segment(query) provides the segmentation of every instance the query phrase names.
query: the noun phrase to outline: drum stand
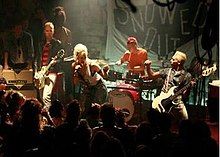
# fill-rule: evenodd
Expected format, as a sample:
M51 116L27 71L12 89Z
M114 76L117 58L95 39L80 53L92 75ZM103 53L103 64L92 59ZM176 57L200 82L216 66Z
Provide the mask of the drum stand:
M137 111L138 117L138 121L140 122L144 120L147 120L147 114L148 110L152 107L151 106L152 101L157 94L158 93L158 89L156 87L152 87L152 82L144 82L143 79L140 78L138 83L139 85L138 91L139 95L139 99L137 103L138 108L137 106L138 113ZM143 93L145 97L146 95L146 100L145 98L144 100ZM157 82L158 84L160 83L158 82ZM154 91L155 89L156 91L156 92ZM145 92L146 90L147 92L147 93ZM149 83L151 84L148 84Z
M145 111L144 108L144 103L143 105L144 101L143 103L142 93L144 89L143 88L143 80L141 79L140 78L138 82L139 86L138 90L139 96L139 101L137 102L138 108L137 107L138 111L137 114L138 114L137 118L138 116L138 122L140 122L144 120L145 118L143 116Z

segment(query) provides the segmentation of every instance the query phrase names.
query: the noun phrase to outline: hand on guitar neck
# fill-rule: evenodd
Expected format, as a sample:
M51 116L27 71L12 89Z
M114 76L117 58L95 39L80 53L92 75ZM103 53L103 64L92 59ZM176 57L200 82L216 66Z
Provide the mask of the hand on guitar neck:
M36 88L41 89L45 86L45 79L48 73L50 68L56 64L57 64L58 60L63 58L65 53L66 52L62 49L58 51L56 57L55 55L47 66L43 66L40 71L36 72L35 71L34 79L34 83Z

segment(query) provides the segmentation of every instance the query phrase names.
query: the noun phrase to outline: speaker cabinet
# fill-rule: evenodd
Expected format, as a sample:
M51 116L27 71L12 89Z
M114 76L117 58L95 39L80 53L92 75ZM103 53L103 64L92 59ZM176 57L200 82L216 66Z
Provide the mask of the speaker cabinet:
M18 72L16 72L12 70L3 70L3 76L6 80L7 84L20 85L28 84L32 84L33 82L33 70L31 69L29 70L22 70Z
M6 91L14 90L17 91L21 92L22 94L28 98L32 98L32 97L36 98L37 96L37 92L34 86L33 81L33 70L31 69L29 70L22 70L18 72L16 72L12 70L3 70L3 76L5 79L7 83L6 87Z

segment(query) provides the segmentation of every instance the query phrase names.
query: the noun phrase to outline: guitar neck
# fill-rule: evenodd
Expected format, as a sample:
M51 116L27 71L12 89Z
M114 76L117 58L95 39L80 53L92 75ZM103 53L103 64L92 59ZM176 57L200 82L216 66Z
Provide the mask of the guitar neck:
M186 89L187 91L187 88L189 88L191 84L192 83L189 83L186 85L175 93L175 94L170 97L170 100L173 100L183 93Z
M44 72L44 74L48 72L48 71L51 67L52 65L52 61L45 67Z
M170 100L174 100L176 98L180 95L191 86L191 82L193 79L191 79L189 83L188 83L183 87L176 92L175 93L175 94L170 97ZM198 78L194 79L195 81L196 81L203 76L201 74Z
M170 100L174 100L176 98L178 98L176 97L182 94L182 93L190 87L191 83L192 80L196 81L202 77L204 76L208 76L217 69L215 64L214 66L207 69L203 71L201 75L199 77L191 79L190 82L176 92L175 93L175 94L170 97Z

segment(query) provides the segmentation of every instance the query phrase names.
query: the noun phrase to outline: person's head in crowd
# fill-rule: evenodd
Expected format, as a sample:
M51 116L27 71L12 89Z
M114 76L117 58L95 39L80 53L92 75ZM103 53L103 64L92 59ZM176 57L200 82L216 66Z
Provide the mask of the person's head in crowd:
M171 128L172 123L172 119L171 115L165 112L160 115L159 123L159 127L162 133L163 132L169 132Z
M76 138L77 143L86 144L88 144L90 141L92 134L92 130L89 125L87 121L88 120L82 119L79 121L79 124L76 130L76 134L78 135Z
M96 103L92 103L91 107L88 109L88 113L87 113L89 117L93 118L94 119L99 119L100 108L101 106L100 105Z
M54 15L54 22L55 26L63 26L66 21L66 14L63 7L62 6L58 6L56 7L55 7L53 11Z
M126 125L126 123L125 119L128 114L129 116L129 113L122 109L116 109L116 120L117 126L122 127Z
M102 104L100 112L100 117L103 123L104 128L105 126L107 127L111 127L115 125L115 120L116 116L115 109L111 103L105 102L107 103Z
M60 101L56 99L56 100L53 101L52 104L49 109L50 116L53 118L54 117L63 117L64 115L64 106L61 101Z
M25 96L21 93L18 91L10 90L12 91L7 92L5 99L6 102L8 106L8 111L11 121L13 122L17 121L20 115L20 109L24 104L26 100Z
M7 124L8 119L7 121L8 113L7 105L4 101L0 101L0 126L5 124L6 122Z
M95 157L95 156L99 157L97 156L101 156L102 152L103 153L105 145L109 140L110 138L106 132L102 131L99 131L95 133L92 138L90 144L90 149L91 155Z
M66 117L65 121L69 123L73 123L74 125L78 125L80 116L80 111L81 113L80 108L80 104L78 100L75 99L73 100L67 105L66 110Z
M123 157L127 156L125 154L125 152L122 142L118 139L112 136L111 136L107 142L107 143L104 144L104 150L101 152L104 153L100 156L111 157Z
M135 157L144 157L149 156L147 157L152 157L156 154L154 154L152 148L146 145L138 145L136 148L135 153Z
M90 108L89 108L87 113L86 116L87 122L88 120L89 125L91 128L96 127L100 124L100 107L102 107L98 104L97 103L93 103Z
M0 93L0 102L5 102L6 92L3 88L3 91L1 88Z
M189 139L192 137L192 126L193 124L191 120L187 119L185 120L180 121L178 128L178 133L180 137L180 138Z
M26 100L24 104L21 108L21 124L23 128L28 130L34 133L35 132L39 132L41 128L40 129L41 123L40 125L41 120L42 106L42 104L35 98L30 98Z
M137 128L135 132L135 140L137 145L147 145L152 144L153 136L154 138L154 133L151 126L148 122L144 121L140 123Z
M192 137L195 139L206 139L211 137L211 131L209 126L205 121L201 120L196 120L193 122L192 129Z

